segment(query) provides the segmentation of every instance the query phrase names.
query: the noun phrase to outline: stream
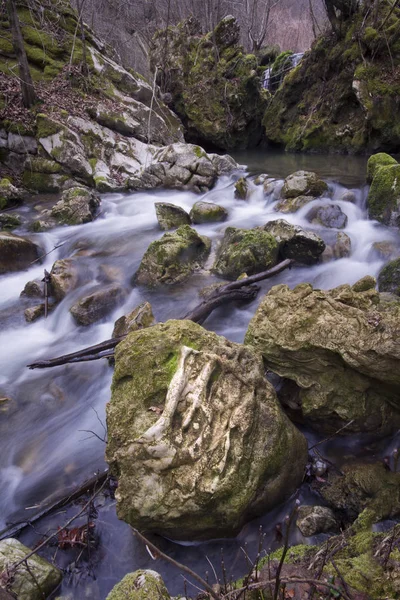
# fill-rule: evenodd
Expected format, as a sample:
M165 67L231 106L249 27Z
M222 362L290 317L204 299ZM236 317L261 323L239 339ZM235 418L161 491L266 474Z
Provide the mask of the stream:
M264 195L262 186L255 186L248 201L234 199L234 178L222 177L213 190L201 196L189 192L161 191L103 195L100 215L93 223L70 227L62 227L30 236L48 256L28 270L0 276L0 397L11 398L8 409L0 408L0 530L8 524L24 519L104 468L105 405L109 400L113 368L104 360L31 371L25 367L28 363L69 353L110 338L115 320L145 300L151 303L155 317L160 321L181 317L199 303L198 291L218 279L207 271L197 273L180 286L149 290L131 287L131 280L149 243L162 236L155 216L154 201L172 202L188 211L200 199L223 205L230 212L227 222L195 226L198 231L212 239L213 247L207 266L212 266L216 244L227 226L250 228L280 218L314 231L329 243L336 231L310 225L305 216L312 206L334 201L349 218L344 231L351 239L352 248L350 257L287 270L272 279L262 282L257 300L243 307L221 307L208 318L203 326L236 342L242 342L249 322L263 296L274 284L285 283L292 287L301 282L311 282L316 288L329 289L344 283L352 284L367 274L377 276L385 261L372 248L374 242L390 241L400 247L400 234L367 218L366 201L368 189L365 183L366 158L248 152L233 155L251 174L266 173L282 184L285 176L299 169L312 170L329 182L331 198L317 199L293 214L284 215L275 211L276 197ZM154 561L126 524L117 520L114 499L101 495L97 500L96 534L99 544L92 552L89 562L76 561L76 551L61 551L54 546L47 549L45 555L67 570L61 588L55 595L76 600L87 598L103 600L123 575L139 568L153 568L161 573L171 594L184 593L183 577L167 563ZM265 533L264 549L279 547L275 527L293 506L293 497L284 505L245 526L237 538L197 544L178 544L159 538L153 538L162 549L203 576L208 570L210 582L214 583L211 564L221 573L221 547L229 577L240 577L248 570L246 552L252 559L257 551L260 525ZM26 324L23 310L39 301L19 296L27 281L43 277L43 269L50 271L55 260L74 256L79 266L80 285L63 300L47 318ZM129 290L126 301L106 319L88 327L78 327L69 312L71 305L94 288L110 281L120 283ZM351 456L386 456L400 443L400 436L377 441L351 435L320 445L321 453L339 466ZM24 531L20 541L32 547L45 533L55 529L78 511L77 505L62 510ZM28 219L34 212L34 205L46 200L36 197L17 211ZM292 543L314 543L325 538L325 533L306 541L298 530L292 532ZM298 494L301 503L318 503L305 483ZM348 189L355 193L355 202L339 200ZM310 445L323 437L305 430ZM196 596L197 590L188 584L187 593ZM14 232L26 236L24 228Z

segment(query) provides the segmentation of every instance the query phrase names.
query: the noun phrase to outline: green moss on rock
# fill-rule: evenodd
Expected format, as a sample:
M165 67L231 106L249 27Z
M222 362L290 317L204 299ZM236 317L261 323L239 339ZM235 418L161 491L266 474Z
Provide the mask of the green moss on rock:
M170 596L161 577L157 572L149 570L139 570L132 573L128 573L111 591L105 600L170 600Z
M396 164L390 164L386 166L381 166L375 172L369 192L367 200L368 209L370 217L376 219L386 225L400 225L400 166L396 161Z
M385 153L378 153L371 156L368 161L367 168L367 182L371 183L376 173L380 167L385 166L398 165L397 161L391 156Z

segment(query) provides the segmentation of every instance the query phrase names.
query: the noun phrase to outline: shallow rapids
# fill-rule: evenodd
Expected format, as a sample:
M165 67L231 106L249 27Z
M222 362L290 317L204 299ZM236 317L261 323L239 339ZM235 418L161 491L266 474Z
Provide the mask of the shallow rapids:
M351 239L351 257L292 269L262 283L262 290L255 302L240 308L230 306L217 309L203 326L234 341L242 342L248 323L264 293L279 282L292 286L307 281L320 288L328 289L344 283L352 284L365 275L377 276L385 261L372 249L375 242L389 241L400 247L399 234L369 219L366 212L365 160L337 157L268 156L260 154L254 162L251 157L235 157L247 162L252 172L266 172L278 180L273 194L265 197L262 186L254 186L248 201L234 199L234 179L222 177L214 189L201 197L189 192L164 191L129 194L108 194L103 197L100 216L94 222L79 226L57 228L45 233L30 235L46 255L41 264L35 263L29 270L0 277L0 397L10 398L9 409L0 413L0 531L7 523L27 518L52 498L58 497L106 466L104 460L105 406L110 397L112 369L106 360L62 366L46 370L29 371L26 367L28 363L69 353L110 338L115 320L145 300L150 301L157 321L180 318L199 302L198 290L218 280L207 271L195 274L186 283L153 291L131 287L131 280L148 245L162 235L156 219L154 203L160 201L172 202L188 211L200 199L220 204L229 211L229 219L223 223L196 226L197 231L213 240L213 249L206 267L212 266L216 246L227 226L250 228L280 218L314 231L329 244L336 231L312 225L305 218L311 207L335 202L349 218L344 231ZM139 568L155 568L162 574L171 593L183 593L182 578L167 565L158 566L133 538L128 527L116 519L114 503L109 501L100 512L98 531L103 546L94 567L96 577L64 577L62 592L73 591L73 598L105 598L109 590L126 572ZM68 295L47 318L27 325L23 313L25 308L39 302L19 297L27 281L43 277L44 268L50 271L55 259L75 258L79 267L79 288ZM285 176L300 168L315 170L329 182L329 195L306 205L296 213L284 215L275 211L277 192ZM122 284L129 291L125 303L101 322L87 327L77 326L68 310L76 300L98 286L111 281ZM286 507L278 507L274 512L245 527L238 539L224 542L225 560L236 577L246 571L246 560L240 548L244 543L257 546L258 527L261 522L268 533L265 547L275 547L274 526L285 514ZM206 555L218 567L221 541L187 547L162 540L160 544L173 556L203 573L211 570ZM342 455L361 452L357 438L353 436L349 442L335 441L327 450L330 460L341 460ZM394 446L395 440L387 440L370 451L384 453ZM347 190L354 192L355 202L340 200ZM34 532L27 532L22 540L34 544ZM314 501L304 489L300 500ZM20 208L22 214L32 213L32 206ZM310 440L318 439L314 432L307 435ZM55 527L54 519L48 521L47 527ZM26 235L23 229L14 232Z

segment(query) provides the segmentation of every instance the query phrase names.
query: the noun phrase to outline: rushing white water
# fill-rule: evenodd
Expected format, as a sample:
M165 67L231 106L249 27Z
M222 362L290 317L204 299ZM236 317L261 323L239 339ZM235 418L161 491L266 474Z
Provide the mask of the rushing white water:
M8 412L0 412L0 530L7 522L22 518L38 510L38 506L104 467L104 443L96 436L104 437L105 405L109 399L112 369L105 360L57 367L46 370L27 370L26 365L39 359L62 355L110 338L116 318L132 309L145 299L150 301L157 319L179 318L198 303L198 290L217 279L207 271L196 274L181 286L152 290L131 287L131 280L149 243L162 235L156 220L154 203L158 201L172 202L188 211L198 199L218 203L229 210L227 222L196 226L197 231L212 238L213 248L207 267L211 267L216 246L227 226L250 228L280 218L314 231L329 241L336 231L314 226L307 221L307 214L312 206L335 202L349 218L343 231L351 237L352 248L350 257L309 266L293 268L262 284L262 291L256 301L244 308L222 307L212 314L205 326L235 341L242 341L249 321L263 294L273 285L284 282L291 286L307 281L318 287L328 289L343 283L353 283L366 274L377 276L384 262L373 250L373 242L390 241L398 245L398 234L368 219L365 205L367 189L362 187L352 189L356 197L356 203L340 200L347 188L331 181L329 195L314 201L293 214L285 215L276 212L276 193L266 197L261 186L254 186L248 201L234 199L233 179L221 178L215 189L201 197L188 192L163 191L128 194L110 194L103 197L101 215L97 220L85 225L58 229L31 236L47 254L42 264L35 264L27 271L1 276L0 309L0 396L11 398ZM26 325L23 316L24 307L35 303L19 297L26 281L43 277L43 268L50 270L55 259L73 257L79 267L80 287L68 295L47 318ZM129 292L123 305L102 321L86 328L77 326L68 310L78 298L104 283L107 278L121 283Z

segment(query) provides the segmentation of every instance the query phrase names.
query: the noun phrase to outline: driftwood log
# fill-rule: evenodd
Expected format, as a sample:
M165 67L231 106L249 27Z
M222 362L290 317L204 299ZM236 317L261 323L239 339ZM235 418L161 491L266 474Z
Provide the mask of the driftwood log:
M260 281L270 278L288 268L295 262L291 259L286 259L270 269L254 275L226 284L220 286L212 292L198 305L191 311L184 316L179 318L193 321L200 324L204 322L214 309L222 305L235 301L249 302L255 298L260 288L255 284ZM92 346L83 349L79 351L51 359L39 361L28 365L30 369L46 368L78 362L91 361L112 356L115 348L119 342L123 340L126 336L122 336L117 338L113 338Z

